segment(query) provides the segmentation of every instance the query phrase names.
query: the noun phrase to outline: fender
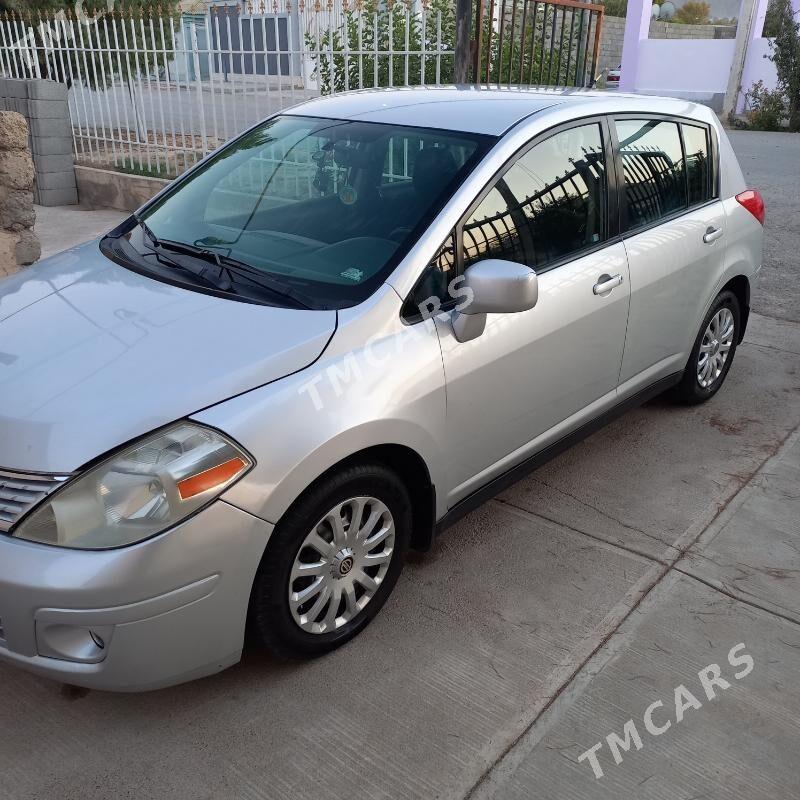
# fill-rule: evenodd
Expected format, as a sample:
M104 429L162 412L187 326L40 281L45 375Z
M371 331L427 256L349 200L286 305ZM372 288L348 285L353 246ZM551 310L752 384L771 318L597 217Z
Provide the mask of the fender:
M423 460L437 491L437 504L444 502L447 482L443 454L446 406L444 373L438 336L434 325L404 325L400 319L400 298L388 285L369 301L373 307L368 313L342 319L324 355L306 369L195 414L193 418L225 432L250 452L265 453L250 472L222 496L227 502L276 524L291 504L325 471L361 450L380 445L400 445L413 451ZM366 337L361 329L365 322L380 334ZM376 315L381 318L381 326L369 320ZM445 508L437 508L436 517L443 515Z

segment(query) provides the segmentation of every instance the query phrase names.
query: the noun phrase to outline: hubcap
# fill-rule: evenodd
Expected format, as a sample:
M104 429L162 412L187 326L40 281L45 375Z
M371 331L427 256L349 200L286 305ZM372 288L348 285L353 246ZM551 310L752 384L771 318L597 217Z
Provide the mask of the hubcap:
M697 379L700 386L704 388L710 387L719 377L723 369L733 342L735 326L732 312L727 308L721 308L712 318L703 336L698 356L697 367Z
M288 591L290 609L295 622L305 631L316 634L330 633L354 619L372 599L386 576L394 552L395 530L393 517L386 505L376 498L362 496L349 499L330 510L306 536L297 553L290 575Z

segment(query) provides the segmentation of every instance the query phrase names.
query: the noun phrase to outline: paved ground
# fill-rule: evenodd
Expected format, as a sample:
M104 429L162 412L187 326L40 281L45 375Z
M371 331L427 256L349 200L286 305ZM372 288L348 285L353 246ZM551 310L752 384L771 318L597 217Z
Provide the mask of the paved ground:
M764 150L770 157L743 159L749 180L767 194L770 242L763 287L756 296L757 309L724 390L708 405L686 410L656 400L605 429L475 512L446 534L428 556L413 558L385 610L357 641L326 658L295 666L283 666L255 653L221 676L137 698L70 691L0 666L0 798L26 798L338 798L603 798L773 800L800 796L796 756L800 733L800 691L797 687L800 626L800 325L792 316L798 246L784 226L796 228L800 201L786 174L797 162L796 139L736 134L735 147L745 154ZM710 701L697 672L716 663L721 677ZM637 729L627 753L615 743L629 719ZM581 754L600 743L595 755L601 779ZM648 733L644 711L657 701L650 726L661 735Z
M36 206L36 224L35 229L42 243L42 259L98 236L112 229L129 215L122 212L107 210L87 212L76 206L56 207L46 207Z
M798 218L800 201L800 136L788 133L766 133L742 131L731 131L729 135L750 185L759 188L765 197L768 218L765 246L765 270L753 303L754 311L785 320L800 322L800 269L798 259L800 252L800 222Z

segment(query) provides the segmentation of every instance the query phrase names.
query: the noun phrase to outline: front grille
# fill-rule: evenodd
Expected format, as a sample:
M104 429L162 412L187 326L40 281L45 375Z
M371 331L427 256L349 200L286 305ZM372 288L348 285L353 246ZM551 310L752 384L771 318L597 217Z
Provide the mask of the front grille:
M36 474L27 474L0 470L0 532L7 532L30 509L64 482L68 476L63 476Z

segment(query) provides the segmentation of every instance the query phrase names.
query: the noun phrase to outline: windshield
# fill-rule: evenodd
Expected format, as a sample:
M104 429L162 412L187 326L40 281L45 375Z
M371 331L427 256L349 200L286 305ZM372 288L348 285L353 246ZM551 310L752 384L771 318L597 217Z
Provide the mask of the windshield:
M264 275L272 283L311 301L316 308L341 308L363 301L382 282L492 142L490 137L394 125L302 117L282 116L264 123L228 145L139 217L149 235L138 239L137 251L155 243L179 243L194 249L196 255L219 257L226 264L251 268L251 276Z

